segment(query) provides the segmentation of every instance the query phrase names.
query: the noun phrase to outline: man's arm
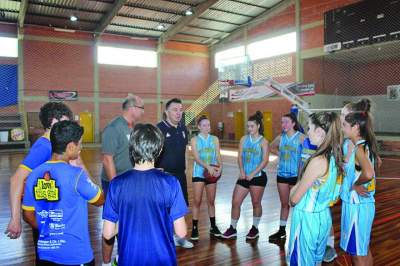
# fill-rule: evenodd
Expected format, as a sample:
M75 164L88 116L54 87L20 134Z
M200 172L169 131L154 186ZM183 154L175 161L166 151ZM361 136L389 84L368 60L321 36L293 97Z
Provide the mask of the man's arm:
M24 188L24 183L27 177L30 173L30 171L22 166L20 166L15 173L10 179L10 190L9 197L11 213L11 217L7 228L5 232L9 238L14 239L18 238L20 235L22 230L21 227L21 201L22 195Z
M180 238L185 238L185 237L187 233L187 228L184 216L183 216L174 221L174 231L176 235Z
M103 159L102 160L104 169L106 173L108 180L110 181L116 176L116 172L115 165L113 160L113 156L108 154L104 154L102 155Z
M32 228L36 229L38 228L35 215L35 211L27 210L23 210L23 218L25 222L29 224Z
M103 220L103 237L107 240L109 240L114 237L117 233L117 228L116 230L117 224L107 220Z

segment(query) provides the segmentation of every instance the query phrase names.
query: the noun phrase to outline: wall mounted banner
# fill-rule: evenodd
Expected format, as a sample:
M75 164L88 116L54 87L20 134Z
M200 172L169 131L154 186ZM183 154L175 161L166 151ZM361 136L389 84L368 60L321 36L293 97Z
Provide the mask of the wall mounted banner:
M58 101L64 101L62 100L69 101L74 101L78 100L78 92L76 91L72 91L54 90L50 90L49 93L49 100Z

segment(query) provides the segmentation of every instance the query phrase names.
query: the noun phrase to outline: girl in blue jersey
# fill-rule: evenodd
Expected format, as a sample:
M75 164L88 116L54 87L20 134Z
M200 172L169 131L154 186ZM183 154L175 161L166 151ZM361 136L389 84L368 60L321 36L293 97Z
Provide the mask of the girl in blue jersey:
M280 219L280 228L277 232L269 236L269 241L274 241L286 238L286 225L289 213L290 206L289 205L289 194L292 187L296 184L301 161L302 145L304 141L305 137L300 131L300 126L295 115L292 113L283 115L282 120L282 134L275 138L271 145L271 152L279 155L279 161L277 177L277 185L281 204Z
M365 110L352 112L346 115L343 124L343 130L346 137L349 138L354 146L354 149L349 153L348 160L345 164L345 176L343 183L341 194L342 204L341 235L340 247L352 256L353 265L373 265L373 259L369 246L371 231L375 213L375 202L374 198L375 190L375 177L376 163L378 162L376 138L373 132L372 120L369 113L370 105L367 104Z
M287 261L289 265L321 265L332 222L329 206L340 195L337 193L337 179L341 172L342 152L341 147L342 137L339 116L332 112L320 112L310 116L308 133L311 143L318 147L317 151L307 160L300 176L299 182L292 188L290 199L291 206L294 206L291 221L290 236L288 250Z
M218 237L222 234L216 225L215 216L215 205L214 205L216 193L216 181L212 182L205 179L204 174L205 168L212 176L220 176L222 169L222 162L220 152L220 146L218 138L210 134L210 120L205 116L201 116L198 120L197 125L200 131L198 135L192 138L191 142L191 146L194 158L193 171L193 179L192 177L194 200L192 211L193 220L192 223L192 231L191 240L199 240L198 223L198 219L204 188L206 188L208 211L211 225L210 234L217 237Z
M242 202L248 194L250 192L253 208L253 224L246 237L248 239L255 239L259 236L258 225L260 221L262 213L262 207L261 202L267 181L267 177L264 169L268 163L269 155L268 141L263 136L263 132L262 113L258 111L255 114L249 117L247 124L248 135L243 136L240 141L238 161L240 173L239 178L234 189L232 198L231 221L231 225L222 236L223 238L228 239L236 237L237 233L236 226L240 216L240 210Z

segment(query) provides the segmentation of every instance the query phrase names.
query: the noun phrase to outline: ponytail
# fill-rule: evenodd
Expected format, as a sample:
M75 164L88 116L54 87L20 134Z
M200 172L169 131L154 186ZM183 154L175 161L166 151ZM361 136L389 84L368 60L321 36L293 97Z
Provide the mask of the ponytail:
M249 117L248 121L252 121L256 122L257 125L259 125L259 130L258 130L260 135L264 136L264 132L263 119L263 115L260 111L256 111L256 113Z

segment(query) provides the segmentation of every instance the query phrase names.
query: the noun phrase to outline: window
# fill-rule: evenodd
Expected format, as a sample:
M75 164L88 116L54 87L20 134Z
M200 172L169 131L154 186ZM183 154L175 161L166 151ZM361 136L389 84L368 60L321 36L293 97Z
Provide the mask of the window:
M240 47L233 48L218 52L215 55L215 67L218 68L226 66L238 64L243 63L246 61L245 52L245 47L243 46L238 46Z
M265 40L254 42L248 45L248 53L251 60L255 60L259 59L272 57L284 54L292 53L296 51L296 32L293 32L276 37L270 38Z
M155 68L157 67L157 55L156 51L131 49L111 47L105 46L98 46L98 63L101 64L119 65Z
M0 37L0 57L18 57L18 39L16 38L4 37Z

